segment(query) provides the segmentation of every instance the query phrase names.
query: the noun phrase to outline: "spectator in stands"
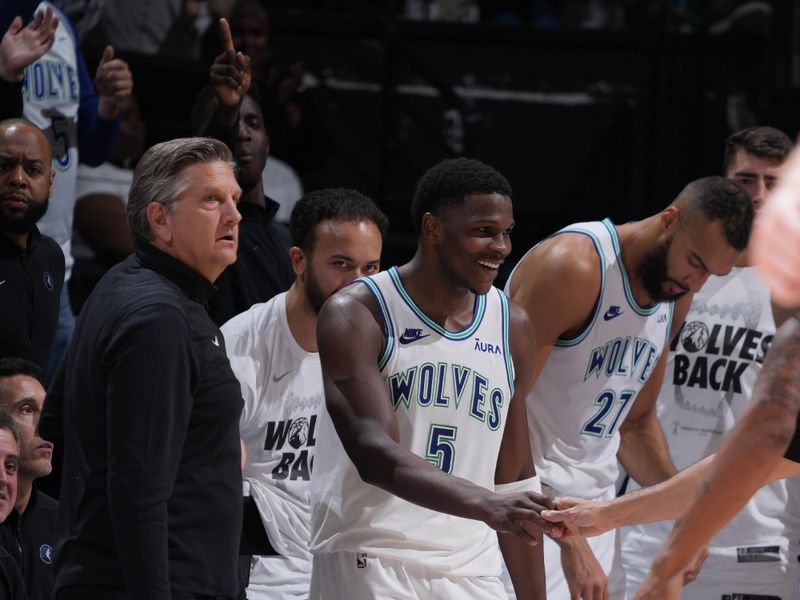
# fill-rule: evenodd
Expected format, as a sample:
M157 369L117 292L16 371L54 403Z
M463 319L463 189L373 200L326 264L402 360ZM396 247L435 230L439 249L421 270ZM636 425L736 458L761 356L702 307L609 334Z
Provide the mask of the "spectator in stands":
M61 246L66 262L65 280L69 281L72 265L71 242L77 168L79 160L92 165L101 164L109 154L118 124L116 118L121 100L130 95L133 83L127 63L114 57L114 49L109 45L103 52L93 85L80 51L77 35L68 19L50 3L30 0L19 3L25 12L21 13L25 22L37 11L52 8L59 18L53 46L40 59L26 67L23 82L23 116L42 129L50 140L55 158L54 166L59 173L53 192L51 207L40 223L42 232L52 237ZM66 287L62 290L58 327L47 375L52 375L68 343L74 328L74 319ZM0 30L15 17L8 11L12 8L3 3L0 7Z
M33 20L24 27L22 17L18 15L14 18L0 41L0 119L18 116L22 114L22 84L25 67L37 60L52 47L55 37L55 30L60 20L54 14L52 8L48 7L43 11L39 11Z
M60 248L51 238L41 235L36 224L46 211L53 186L54 173L51 167L51 151L49 143L43 132L29 122L19 119L11 119L0 122L0 304L4 307L0 314L0 356L20 356L46 368L58 321L59 298L64 278L64 257Z
M310 189L316 187L316 176L329 152L329 146L322 127L306 93L302 89L304 70L301 62L282 57L269 45L269 15L263 3L258 0L238 0L231 11L230 23L235 46L252 60L253 78L263 93L262 109L266 120L270 125L271 151L298 172L305 188Z
M9 415L0 410L0 524L6 519L14 507L17 494L17 475L20 447L20 437L15 424ZM10 600L30 600L28 595L23 578L13 557L0 547L0 597Z
M120 110L120 130L108 161L97 167L80 164L76 188L75 227L73 234L73 252L75 260L70 286L70 297L77 312L106 270L126 257L133 251L133 237L126 222L125 209L133 175L133 168L145 149L146 126L141 117L138 101L132 94L123 101Z
M216 283L219 291L209 300L209 313L218 326L257 303L267 301L277 294L287 290L295 278L288 252L291 245L288 229L273 221L279 205L264 194L262 175L270 148L270 143L256 90L251 85L251 71L249 59L240 52L235 52L227 22L222 18L221 24L227 49L218 56L211 68L210 76L211 86L199 94L193 113L193 130L224 140L233 151L238 169L237 180L242 189L242 196L239 207L242 217L239 248L236 262L225 270Z
M53 445L39 437L38 424L45 397L43 370L29 361L17 358L2 358L0 362L0 410L7 412L15 422L20 435L17 492L14 508L0 528L0 547L13 556L23 575L30 600L53 600L53 568L58 502L37 489L33 481L50 474Z

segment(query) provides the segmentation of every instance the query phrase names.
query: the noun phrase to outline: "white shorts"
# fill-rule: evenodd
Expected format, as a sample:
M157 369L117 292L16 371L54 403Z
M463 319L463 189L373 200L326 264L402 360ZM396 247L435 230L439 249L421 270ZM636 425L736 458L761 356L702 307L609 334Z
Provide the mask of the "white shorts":
M308 598L311 574L311 563L310 555L308 561L296 556L291 559L280 556L256 556L251 559L250 581L247 590L247 600L286 600L293 599L304 600Z
M335 552L314 554L309 600L420 600L441 599L490 600L507 599L499 577L466 577L452 576L415 564L353 552Z
M620 559L619 540L615 530L599 536L590 538L586 538L589 545L608 578L609 600L625 600L625 574ZM544 539L544 559L548 600L570 600L569 587L564 575L561 563L560 546L545 534ZM510 598L515 598L511 582L504 565L503 581L507 593Z
M798 572L796 561L788 561L786 543L774 545L778 552L772 552L768 545L741 547L717 547L711 548L697 579L685 587L681 595L681 600L719 600L725 595L747 594L776 597L782 600L798 600L800 593L798 586ZM631 598L648 573L654 556L660 546L659 541L654 539L648 544L644 540L625 535L623 549L623 560L627 582L627 592ZM780 560L769 560L776 557Z

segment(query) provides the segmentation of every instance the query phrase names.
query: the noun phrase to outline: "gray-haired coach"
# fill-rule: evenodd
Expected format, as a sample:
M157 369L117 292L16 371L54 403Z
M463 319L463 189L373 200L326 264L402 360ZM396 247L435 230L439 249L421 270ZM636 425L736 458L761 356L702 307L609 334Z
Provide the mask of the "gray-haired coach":
M137 166L129 198L128 220L136 239L135 254L106 274L84 307L69 351L46 401L40 431L44 437L65 443L59 529L64 539L57 553L56 596L60 599L86 598L168 600L188 598L234 598L237 594L237 562L242 515L240 456L238 424L242 403L240 389L227 361L222 334L207 315L203 304L215 288L212 283L236 257L239 216L236 206L240 192L232 170L231 155L224 144L203 137L165 142L148 150Z

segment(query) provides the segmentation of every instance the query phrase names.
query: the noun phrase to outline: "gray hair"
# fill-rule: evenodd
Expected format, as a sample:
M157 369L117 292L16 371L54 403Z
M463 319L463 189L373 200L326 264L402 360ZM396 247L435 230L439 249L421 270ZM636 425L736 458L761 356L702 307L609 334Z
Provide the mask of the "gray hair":
M188 186L190 178L183 172L187 167L197 164L221 161L225 162L235 169L231 153L224 143L215 139L195 137L175 139L157 144L148 149L141 158L135 170L126 210L129 227L134 236L152 241L153 235L147 217L147 206L153 201L165 206L168 210L173 211L178 197Z
M0 409L0 430L7 430L12 434L16 442L18 450L19 451L21 440L18 428L16 423L7 411L3 409Z

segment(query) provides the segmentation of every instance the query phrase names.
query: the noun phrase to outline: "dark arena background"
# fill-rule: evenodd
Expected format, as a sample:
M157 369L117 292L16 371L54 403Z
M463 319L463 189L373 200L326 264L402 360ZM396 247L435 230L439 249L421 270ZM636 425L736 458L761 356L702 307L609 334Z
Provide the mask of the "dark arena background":
M486 161L507 176L514 190L516 228L511 266L531 244L567 223L610 216L616 221L636 219L661 209L692 178L720 173L724 139L732 132L751 125L771 125L796 138L800 116L800 8L795 1L756 2L675 0L441 2L387 1L269 2L269 63L276 72L302 65L302 93L314 126L313 168L302 177L305 188L350 186L373 197L389 215L392 227L383 253L386 266L409 259L415 245L407 209L416 181L425 169L444 157L464 155ZM125 54L148 127L148 145L189 132L189 107L208 78L208 60ZM84 41L91 71L99 49Z

